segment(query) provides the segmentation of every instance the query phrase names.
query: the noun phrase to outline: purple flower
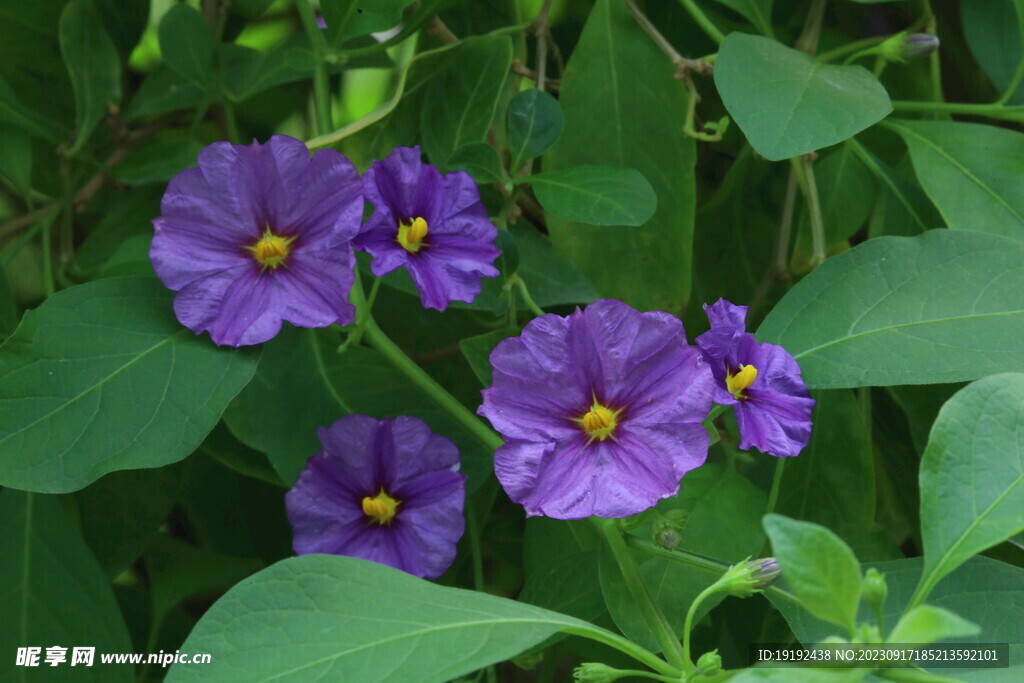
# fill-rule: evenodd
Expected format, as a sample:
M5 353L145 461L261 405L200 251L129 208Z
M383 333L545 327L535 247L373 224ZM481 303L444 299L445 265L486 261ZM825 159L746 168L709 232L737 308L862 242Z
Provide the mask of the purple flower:
M717 384L715 403L734 406L741 439L739 448L746 449L753 447L775 456L796 456L809 442L811 431L811 415L815 400L810 398L796 360L782 347L767 343L760 343L745 330L746 306L737 306L720 298L714 305L704 306L712 328L695 339L702 354L711 367Z
M238 346L261 343L277 335L283 320L302 327L324 327L336 323L346 325L354 319L354 308L347 302L354 276L354 256L350 243L358 231L363 209L362 187L356 169L345 157L333 150L321 150L311 158L303 142L286 136L272 136L267 143L244 146L221 142L211 144L198 155L198 168L183 170L171 180L161 202L161 216L154 220L155 233L149 254L154 268L164 285L177 292L173 307L180 322L198 334L208 330L216 344Z
M355 240L355 247L373 255L372 272L379 277L405 265L419 292L424 307L444 311L451 301L472 302L481 290L480 277L496 277L500 273L492 264L501 252L493 245L498 231L489 221L476 185L469 175L461 171L443 175L433 166L421 163L419 148L397 147L389 157L373 164L362 178L367 199L374 205L374 212Z
M709 368L701 361L697 349L687 345L681 322L665 312L640 313L621 302L604 299L566 317L549 314L537 317L526 326L520 337L503 340L490 355L494 379L478 412L487 417L507 442L495 454L496 475L512 500L523 505L529 514L570 520L589 516L622 517L636 514L677 493L681 476L705 462L710 438L700 423L709 413L714 384Z
M286 497L287 516L294 529L294 549L297 554L323 553L356 557L388 565L420 577L435 578L444 573L456 556L456 544L464 531L463 505L465 475L459 473L459 456L456 446L447 438L433 434L425 423L413 416L379 420L363 415L347 415L318 433L324 450L309 460L306 468Z

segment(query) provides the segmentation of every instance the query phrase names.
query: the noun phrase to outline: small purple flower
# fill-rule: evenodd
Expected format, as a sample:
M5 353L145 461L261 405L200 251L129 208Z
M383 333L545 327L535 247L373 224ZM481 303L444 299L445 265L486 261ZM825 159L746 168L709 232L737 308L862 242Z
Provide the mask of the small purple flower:
M715 403L734 406L741 439L739 448L746 449L753 447L775 456L796 456L809 442L811 431L811 415L815 400L810 398L796 360L782 347L767 343L759 343L745 328L747 306L737 306L720 298L715 304L704 306L712 328L695 339L717 382Z
M261 144L254 142L248 146L219 142L207 146L198 156L198 167L184 170L172 178L163 197L149 256L157 274L168 288L177 292L173 307L180 322L198 334L207 330L216 344L238 346L262 343L276 336L284 320L300 327L325 327L335 323L346 325L354 319L354 308L347 301L354 277L354 255L350 242L359 229L363 208L362 187L355 167L335 150L320 150L311 159L303 142L280 134Z
M507 442L495 454L496 475L512 500L523 505L528 514L570 519L597 516L615 518L636 514L677 493L681 476L705 462L710 437L700 423L709 413L715 382L695 347L687 346L682 323L665 312L640 313L621 302L604 299L566 317L548 314L533 319L519 337L503 340L490 355L494 379L478 412L487 417Z
M436 578L445 572L456 556L456 543L462 536L465 524L463 513L465 476L459 472L459 455L456 446L447 438L433 434L422 420L406 416L381 420L362 415L346 415L318 434L324 450L309 460L306 468L286 497L287 516L294 529L294 550L298 555L316 553L344 555L381 563L423 578Z
M434 166L421 163L419 148L396 147L389 157L373 164L362 178L367 199L374 205L374 213L363 227L354 243L359 250L369 252L373 257L372 272L379 277L405 265L420 294L423 307L444 311L451 301L472 302L481 290L480 277L496 277L500 273L492 264L501 252L493 245L498 232L488 218L475 183L469 175L461 171L442 175Z

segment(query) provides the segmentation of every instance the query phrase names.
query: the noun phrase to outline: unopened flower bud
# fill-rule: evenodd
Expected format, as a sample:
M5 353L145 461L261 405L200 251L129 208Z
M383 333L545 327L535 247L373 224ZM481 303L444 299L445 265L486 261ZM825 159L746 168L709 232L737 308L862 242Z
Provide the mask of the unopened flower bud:
M681 540L679 532L674 528L670 526L663 526L654 533L654 543L659 547L671 550L677 547Z
M874 609L880 611L887 597L887 584L884 575L874 568L869 568L865 574L862 585L862 599Z
M584 663L574 669L573 675L576 682L583 683L610 683L617 680L627 674L601 663L590 662L592 663Z
M718 674L722 669L722 660L716 649L706 653L700 656L696 664L696 672L701 675L710 677Z
M729 568L717 583L719 590L734 597L746 598L770 586L782 571L774 558L762 558L754 561L747 559Z
M939 45L938 37L930 34L920 33L909 34L905 32L901 32L890 37L875 48L865 51L866 54L877 53L887 60L893 62L902 62L923 57L938 49Z

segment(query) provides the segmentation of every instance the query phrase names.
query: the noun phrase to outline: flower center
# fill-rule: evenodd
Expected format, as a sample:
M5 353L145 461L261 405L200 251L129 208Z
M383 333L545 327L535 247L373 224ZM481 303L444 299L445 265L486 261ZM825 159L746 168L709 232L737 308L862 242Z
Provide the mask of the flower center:
M613 436L621 410L612 410L598 402L595 396L589 410L580 418L575 419L581 425L584 431L589 437L588 443L595 439L603 441Z
M738 372L734 374L727 371L726 382L727 389L736 399L746 399L747 397L741 393L753 384L757 377L758 372L755 366L740 364Z
M421 217L417 217L409 222L399 222L397 241L404 249L411 253L416 253L424 246L423 241L428 233L428 224L426 220Z
M388 495L382 488L378 494L372 497L368 496L362 499L362 509L365 515L370 518L371 522L382 525L389 525L396 514L400 502Z
M246 247L252 254L263 270L277 268L283 264L290 252L290 245L296 237L284 237L273 233L268 225L262 236L255 244Z

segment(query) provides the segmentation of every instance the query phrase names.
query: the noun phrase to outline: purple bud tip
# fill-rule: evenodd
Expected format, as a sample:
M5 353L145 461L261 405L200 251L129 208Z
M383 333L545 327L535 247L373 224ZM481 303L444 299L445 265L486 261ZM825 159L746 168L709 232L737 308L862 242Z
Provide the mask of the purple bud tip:
M940 45L940 41L938 37L934 35L923 33L916 33L905 36L903 43L900 56L904 59L917 59L925 56L937 50Z

